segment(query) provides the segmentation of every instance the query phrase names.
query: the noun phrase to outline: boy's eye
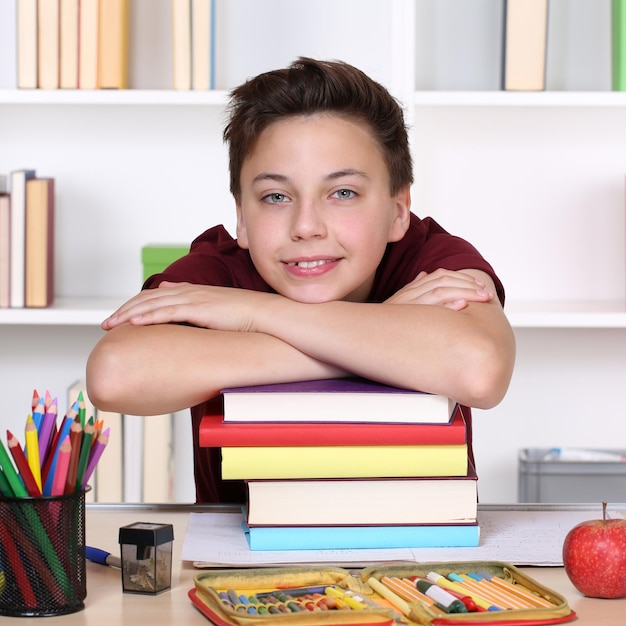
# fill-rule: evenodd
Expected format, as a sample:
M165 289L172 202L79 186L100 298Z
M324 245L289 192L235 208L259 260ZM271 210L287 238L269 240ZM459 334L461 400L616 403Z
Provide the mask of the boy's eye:
M333 195L340 199L350 199L356 196L355 192L349 189L341 189L336 191Z
M281 203L286 201L287 199L286 195L281 193L272 193L268 195L263 197L263 201L270 203Z

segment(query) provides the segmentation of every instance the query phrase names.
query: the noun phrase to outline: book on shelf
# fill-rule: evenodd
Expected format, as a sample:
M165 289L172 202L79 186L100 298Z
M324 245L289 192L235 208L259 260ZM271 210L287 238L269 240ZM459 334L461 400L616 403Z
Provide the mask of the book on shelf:
M59 54L59 87L63 89L74 89L78 88L79 19L79 0L60 0Z
M329 379L222 389L224 418L226 422L337 422L449 423L457 403L445 396L398 388L359 378Z
M611 11L611 43L612 57L611 61L612 67L612 89L615 91L626 91L626 0L612 0Z
M222 479L323 478L375 478L429 476L464 476L467 472L467 444L458 445L332 446L303 446L225 447L221 449L221 459Z
M548 0L505 0L504 11L502 89L509 91L539 91L545 89L547 43Z
M122 483L123 495L122 501L135 503L143 501L144 437L145 418L141 415L123 414L122 421L123 431L122 435L123 445L123 479Z
M146 416L144 420L143 437L143 486L142 497L144 502L157 503L167 502L173 500L173 414L168 414Z
M19 88L28 89L36 89L38 84L38 53L37 48L38 44L37 23L38 16L37 9L37 0L17 0L16 10L18 15L16 23L17 31L17 84Z
M96 408L96 420L103 420L105 428L110 428L108 444L96 467L95 474L96 491L95 498L97 502L111 503L116 502L122 502L124 498L123 485L123 421L122 414L110 411L104 411Z
M100 3L99 22L98 56L99 84L100 89L124 89L128 87L129 52L129 0L105 0Z
M171 0L172 34L173 87L176 90L190 90L192 86L192 66L191 15L191 0Z
M17 52L18 48L17 41L17 6L18 2L11 2L7 3L0 3L0 41L3 48L2 57L2 61L0 64L0 89L14 89L18 86L17 75Z
M199 431L199 442L202 447L255 446L269 446L392 445L446 445L465 444L467 440L466 425L461 406L457 406L450 422L442 424L349 423L331 422L321 425L316 422L294 422L284 423L276 422L252 423L224 422L221 398L217 398L215 402L207 403L207 411L200 422Z
M421 476L398 478L289 480L247 480L247 510L246 523L250 526L372 526L424 524L454 524L475 522L477 515L477 475L470 463L465 476L451 477L427 477Z
M99 0L81 0L79 14L79 63L78 68L79 72L78 85L80 89L98 89L98 83L99 13Z
M55 182L53 178L33 178L26 181L25 245L24 276L24 307L47 307L51 305L54 299L54 227L55 205Z
M11 172L10 199L11 208L10 263L10 306L14 308L24 308L25 298L24 288L25 280L25 238L26 216L26 185L27 181L34 178L36 174L35 170L29 169L22 169Z
M59 85L59 46L60 0L38 0L38 20L37 24L38 34L37 59L38 71L38 88L43 89L57 89Z
M10 306L10 205L10 196L6 189L6 176L2 176L3 182L0 192L0 308L6 308Z
M243 528L246 540L251 550L331 550L364 549L475 547L479 545L480 528L477 522L466 524L432 525L381 526L289 527L250 527L243 522Z
M215 4L214 0L191 0L191 64L192 76L191 85L194 90L206 90L214 88L214 42Z

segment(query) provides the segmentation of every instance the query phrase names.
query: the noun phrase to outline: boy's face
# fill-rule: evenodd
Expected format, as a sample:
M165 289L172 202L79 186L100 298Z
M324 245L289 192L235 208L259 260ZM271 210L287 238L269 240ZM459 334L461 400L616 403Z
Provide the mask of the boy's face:
M260 275L276 292L296 301L314 303L340 300L365 301L370 291L376 270L388 243L402 238L409 226L410 195L408 188L394 196L389 194L389 175L380 150L364 124L335 115L317 114L280 120L263 131L251 153L243 163L241 174L241 200L237 207L237 233L239 246L248 250Z

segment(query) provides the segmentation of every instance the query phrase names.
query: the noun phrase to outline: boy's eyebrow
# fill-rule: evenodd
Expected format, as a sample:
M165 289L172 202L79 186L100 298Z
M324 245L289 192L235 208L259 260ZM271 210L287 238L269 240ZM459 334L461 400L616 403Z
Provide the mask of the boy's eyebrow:
M329 173L325 178L325 180L333 180L350 176L357 176L366 179L370 179L366 172L351 168L344 169ZM284 183L289 182L290 178L282 174L267 172L261 172L253 178L252 184L269 180Z

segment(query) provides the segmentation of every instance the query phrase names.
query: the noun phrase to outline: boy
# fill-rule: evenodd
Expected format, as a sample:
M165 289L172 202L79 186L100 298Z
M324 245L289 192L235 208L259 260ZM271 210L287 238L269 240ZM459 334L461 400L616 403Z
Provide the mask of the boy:
M504 397L512 373L515 349L513 334L503 312L504 290L492 268L469 243L448 234L431 219L422 220L410 212L411 158L402 110L386 89L349 64L301 58L285 69L264 73L233 90L224 138L229 147L230 188L237 208L236 240L218 225L194 240L189 254L146 282L144 289L101 324L107 333L94 349L87 364L88 394L97 407L146 416L192 407L196 493L198 502L243 502L244 494L241 484L220 480L218 451L198 447L197 430L206 403L226 387L358 375L392 385L447 395L468 407L491 408Z

